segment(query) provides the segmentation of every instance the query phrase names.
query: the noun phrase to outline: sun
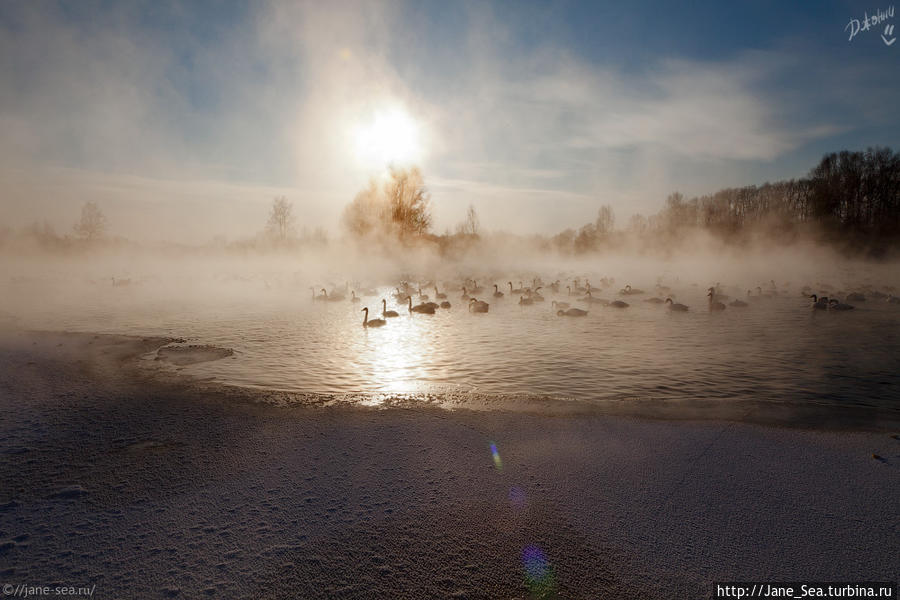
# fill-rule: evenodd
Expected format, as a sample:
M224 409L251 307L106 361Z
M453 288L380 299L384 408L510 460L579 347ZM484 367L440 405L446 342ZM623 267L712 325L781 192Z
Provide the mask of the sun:
M419 162L422 157L422 152L419 126L410 114L401 108L393 108L373 113L370 118L359 123L355 130L355 147L357 159L366 167L379 169L392 164L409 164Z

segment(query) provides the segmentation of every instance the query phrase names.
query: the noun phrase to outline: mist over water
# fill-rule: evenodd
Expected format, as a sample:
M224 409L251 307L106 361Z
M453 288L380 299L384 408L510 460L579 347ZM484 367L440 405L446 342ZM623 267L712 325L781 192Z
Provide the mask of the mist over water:
M900 306L871 296L848 311L817 311L801 289L844 299L852 291L889 293L899 285L897 265L844 261L824 250L738 250L674 255L664 258L622 254L575 258L554 256L501 247L485 248L452 262L425 251L411 250L386 258L333 246L295 256L156 255L146 252L76 258L7 257L1 264L6 291L0 304L0 320L14 327L177 337L234 350L234 356L184 367L183 373L235 385L313 394L330 394L373 405L386 397L403 396L411 402L474 404L487 408L511 397L572 399L586 402L679 401L760 401L799 405L858 405L896 409L900 404ZM434 280L453 306L430 315L411 313L393 297L399 282L424 283ZM491 304L488 314L471 313L461 298L463 285L473 277L485 291L476 295ZM534 278L542 278L545 301L522 307L508 285L530 287ZM747 301L748 307L708 311L707 288L718 283L721 294ZM566 291L575 280L592 283L593 297L630 303L622 309L579 301L586 294ZM362 307L369 306L371 319L381 315L381 298L400 315L379 329L362 327ZM589 311L585 317L557 317L554 299ZM670 296L690 309L676 313L644 299ZM312 299L322 289L347 295L344 300L324 302ZM619 291L628 284L646 293L624 296ZM492 298L494 282L505 297ZM362 297L359 303L350 302L351 290ZM558 279L559 294L548 287ZM434 288L421 289L434 300Z

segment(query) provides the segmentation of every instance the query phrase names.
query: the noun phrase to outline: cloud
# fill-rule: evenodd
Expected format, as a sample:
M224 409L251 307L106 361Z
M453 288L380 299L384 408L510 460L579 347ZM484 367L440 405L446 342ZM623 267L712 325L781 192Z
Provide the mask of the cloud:
M428 20L418 3L300 3L272 0L230 15L210 14L192 3L162 5L163 24L149 23L139 4L75 5L66 10L44 2L3 4L0 20L0 162L19 173L0 201L0 218L35 219L56 202L62 213L78 212L73 204L102 192L105 204L130 206L143 215L125 235L153 222L154 195L164 195L171 208L158 221L171 222L175 209L183 211L178 232L194 224L203 239L219 231L252 233L258 228L246 209L221 210L227 201L242 207L270 202L273 194L286 193L313 226L335 227L343 207L373 174L353 160L353 127L382 106L401 105L418 120L428 147L422 170L434 193L437 228L451 227L474 202L486 227L553 231L592 219L599 204L612 203L623 218L632 210L654 211L671 188L703 191L746 182L753 165L776 162L812 141L889 119L881 101L845 89L871 89L880 74L854 66L834 66L808 48L737 51L722 59L690 60L669 55L626 68L621 56L587 57L557 38L523 42L513 20L480 5L451 5L461 18ZM80 172L66 181L82 190L48 190L61 168ZM137 190L121 184L128 176L141 180ZM37 193L56 193L40 203L32 200ZM836 119L853 113L853 124ZM891 89L877 88L881 100Z

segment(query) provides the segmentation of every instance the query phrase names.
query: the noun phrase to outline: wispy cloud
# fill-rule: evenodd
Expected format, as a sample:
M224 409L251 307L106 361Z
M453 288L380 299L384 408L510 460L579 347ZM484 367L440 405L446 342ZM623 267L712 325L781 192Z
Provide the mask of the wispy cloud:
M199 217L232 201L244 206L254 194L264 205L276 191L287 191L310 225L335 227L343 206L372 174L353 161L353 128L366 114L390 103L404 106L420 123L427 150L422 166L434 194L438 227L452 226L474 202L486 227L555 230L592 218L601 203L612 203L619 213L653 210L672 188L704 190L745 183L765 165L778 163L816 141L896 121L884 102L896 88L872 67L817 56L812 45L749 50L736 48L725 57L649 56L637 67L618 56L589 56L559 37L524 41L513 21L478 4L456 7L463 17L451 23L427 23L418 4L362 2L333 5L273 1L254 4L231 20L176 3L168 5L176 27L148 26L138 4L124 4L74 17L68 11L46 2L3 4L0 14L0 162L21 174L0 200L0 216L9 221L41 217L33 194L48 193L43 174L74 168L84 192L60 194L74 204L103 189L105 203L151 202L151 191L174 198L188 221L212 235L215 227L235 233L250 221L244 212L229 225ZM140 192L121 186L123 176L140 178Z

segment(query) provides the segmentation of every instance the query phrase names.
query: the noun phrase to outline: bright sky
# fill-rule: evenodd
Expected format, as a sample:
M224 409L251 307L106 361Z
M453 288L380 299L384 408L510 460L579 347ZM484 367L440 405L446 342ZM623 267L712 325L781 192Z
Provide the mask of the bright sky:
M433 195L436 230L454 227L473 203L486 229L551 233L592 220L601 204L612 204L621 223L633 212L656 213L670 191L698 194L726 187L803 176L825 152L879 145L900 146L900 47L884 29L899 19L895 16L849 38L852 21L892 6L849 2L693 2L688 9L669 2L362 2L34 1L0 3L0 224L16 226L41 218L68 232L86 199L99 202L114 232L139 238L206 241L217 233L236 238L262 229L272 197L285 194L294 203L301 226L337 231L341 209L389 161L419 163Z

